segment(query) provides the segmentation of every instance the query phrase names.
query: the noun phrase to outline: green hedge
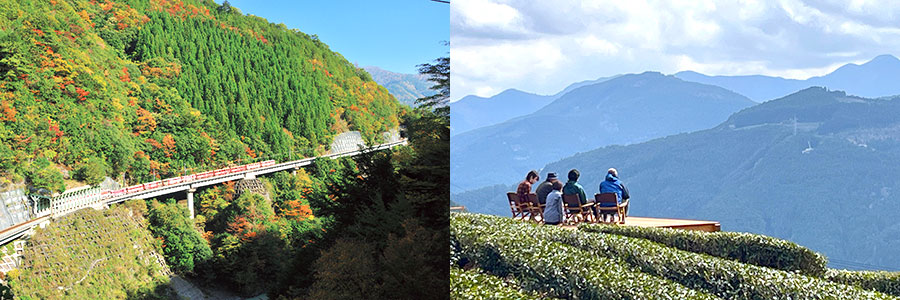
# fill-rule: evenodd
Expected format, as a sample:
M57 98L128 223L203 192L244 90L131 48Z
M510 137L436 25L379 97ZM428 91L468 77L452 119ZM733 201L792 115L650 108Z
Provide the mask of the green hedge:
M732 232L716 232L712 233L687 230L625 226L614 226L595 224L584 224L578 229L590 232L599 232L651 240L672 247L691 252L702 253L746 263L789 271L799 271L805 274L820 277L825 274L827 262L826 257L807 248L785 240L756 234Z
M543 299L539 296L523 292L514 285L509 283L498 277L471 270L467 271L457 268L451 268L450 275L450 295L451 299Z
M459 258L459 249L460 249L458 240L455 235L451 234L450 239L450 263L451 267L457 264L458 264Z
M541 239L529 239L530 232L521 232L517 230L497 230L493 224L479 225L478 219L454 216L451 220L451 234L457 236L460 246L460 254L475 262L483 269L502 277L513 274L525 289L543 291L552 297L574 299L716 299L716 297L690 289L668 280L640 272L620 260L600 257L588 252L566 245Z
M877 291L896 296L900 296L900 272L872 271L853 271L829 269L824 278L839 283L857 286L865 289Z
M796 273L741 263L726 259L670 248L658 243L643 239L600 233L591 233L548 226L540 227L511 219L490 216L466 214L453 214L453 226L462 226L456 224L469 224L464 230L478 229L477 233L484 236L513 235L525 243L539 243L539 241L553 241L571 245L601 257L620 259L645 273L666 278L693 289L707 291L720 297L730 299L830 299L837 298L860 299L891 299L890 296L824 280Z

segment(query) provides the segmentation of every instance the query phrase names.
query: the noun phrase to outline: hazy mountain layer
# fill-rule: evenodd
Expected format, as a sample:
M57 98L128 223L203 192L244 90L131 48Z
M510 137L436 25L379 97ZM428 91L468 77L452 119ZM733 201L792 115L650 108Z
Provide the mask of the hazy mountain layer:
M536 112L495 125L454 136L451 142L451 191L458 192L495 184L510 184L522 179L528 170L538 168L548 162L605 145L634 143L672 134L710 128L724 120L731 114L754 103L745 97L718 87L683 81L675 77L649 73L626 75L600 83L574 89Z
M508 89L496 95L486 98L472 95L466 96L458 101L451 103L451 135L455 135L472 130L496 124L521 116L532 113L556 99L577 88L602 82L618 76L614 76L582 81L571 84L561 91L553 95L539 95L514 89Z
M424 97L436 94L430 88L433 84L427 81L427 76L420 74L412 74L396 73L381 69L374 66L363 67L372 77L375 82L384 87L399 101L411 106L415 106L415 100Z
M820 86L838 90L843 90L852 95L873 98L900 94L900 87L896 84L900 79L900 60L890 55L881 55L862 65L847 64L824 76L814 77L804 80L800 80L758 75L742 76L710 76L691 71L677 72L675 76L684 80L720 86L746 96L755 101L760 102L778 98L811 86Z

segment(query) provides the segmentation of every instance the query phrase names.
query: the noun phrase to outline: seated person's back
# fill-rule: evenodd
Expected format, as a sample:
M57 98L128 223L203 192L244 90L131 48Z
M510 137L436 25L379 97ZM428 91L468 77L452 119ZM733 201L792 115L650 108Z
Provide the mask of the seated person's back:
M531 191L532 184L534 184L539 178L537 171L532 170L527 173L525 180L519 183L516 193L520 203L529 203L530 201L528 195Z
M551 172L547 174L546 181L542 182L535 190L535 194L536 194L541 205L546 203L546 199L549 193L550 193L554 190L553 185L554 182L558 182L557 176L555 172Z
M551 190L546 199L546 205L543 216L544 216L544 223L548 225L555 225L561 223L564 215L562 193L563 183L556 181L551 184Z
M565 185L563 189L563 195L579 195L579 201L582 205L588 202L583 188L577 181L580 176L579 170L575 169L569 170L568 177L569 181Z
M617 198L620 203L629 199L629 195L627 189L623 183L618 179L617 175L617 170L613 168L610 168L606 177L604 181L600 183L599 190L600 188L600 193L617 193ZM611 203L603 203L599 205L602 206L607 207L616 206Z

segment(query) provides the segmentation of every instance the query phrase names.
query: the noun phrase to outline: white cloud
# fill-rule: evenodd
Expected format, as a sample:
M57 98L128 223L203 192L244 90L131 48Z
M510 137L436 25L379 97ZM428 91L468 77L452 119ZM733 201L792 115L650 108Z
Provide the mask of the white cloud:
M607 40L601 39L594 35L590 34L585 37L576 39L577 43L579 44L586 54L613 55L617 54L619 50L619 46Z
M564 63L565 57L556 44L542 40L514 42L509 41L495 45L464 47L451 47L451 81L452 94L456 91L458 87L464 87L473 94L486 97L492 95L487 93L501 91L513 86L498 86L493 83L501 82L505 83L531 80L544 74L551 73ZM457 82L457 76L464 81Z
M755 1L749 0L716 1L712 0L632 0L628 1L598 0L594 1L460 0L451 5L451 82L451 100L471 94L490 96L510 87L539 94L554 94L573 82L625 73L636 73L650 70L673 73L684 70L692 70L713 75L736 75L759 74L801 79L825 74L848 62L864 62L880 54L894 54L900 47L900 24L892 16L900 16L900 7L888 1L788 0Z
M465 21L466 25L474 27L486 27L509 28L521 22L521 17L517 10L505 4L494 3L484 0L461 0L459 1L454 1L451 7L453 11L459 13L461 18Z

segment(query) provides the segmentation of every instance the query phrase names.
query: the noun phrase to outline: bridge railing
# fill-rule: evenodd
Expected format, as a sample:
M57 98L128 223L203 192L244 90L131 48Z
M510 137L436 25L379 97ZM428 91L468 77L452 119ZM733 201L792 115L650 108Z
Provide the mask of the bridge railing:
M168 178L146 183L138 184L123 188L104 192L103 198L120 198L123 196L175 185L183 185L189 183L203 182L224 176L242 173L250 171L262 173L269 173L265 170L276 169L282 169L283 166L294 164L306 164L314 158L305 158L301 159L278 163L274 160L269 160L236 166L231 166L213 170L177 177ZM323 155L322 157L334 158L353 155L360 153L369 149L363 149ZM370 150L380 150L407 143L406 139L398 141L387 143L374 147Z
M69 193L67 193L51 199L50 210L54 217L59 217L83 208L101 205L105 195L104 190L100 187L96 187Z

